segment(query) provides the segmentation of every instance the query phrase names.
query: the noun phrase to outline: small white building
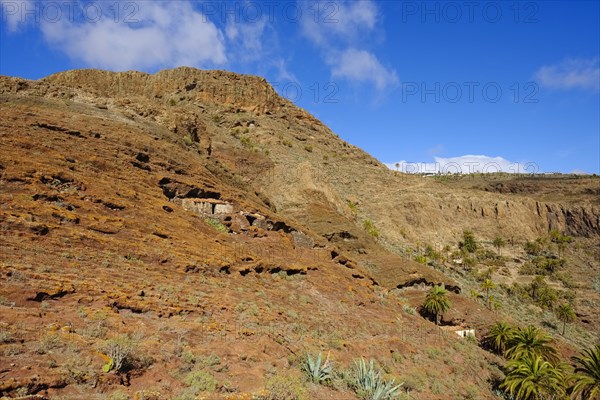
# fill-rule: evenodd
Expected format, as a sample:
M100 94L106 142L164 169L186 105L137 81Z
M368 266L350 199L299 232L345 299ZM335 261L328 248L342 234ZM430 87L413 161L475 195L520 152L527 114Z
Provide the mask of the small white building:
M456 330L455 333L459 336L463 338L467 337L471 337L475 338L475 330L473 329L463 329L459 330Z

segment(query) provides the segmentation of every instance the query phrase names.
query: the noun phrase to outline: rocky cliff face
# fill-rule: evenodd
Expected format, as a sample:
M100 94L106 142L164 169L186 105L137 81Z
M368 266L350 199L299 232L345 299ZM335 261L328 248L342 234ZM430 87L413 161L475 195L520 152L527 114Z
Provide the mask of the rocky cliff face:
M599 190L599 179L589 179L581 191L573 189L575 197L567 195L548 201L544 194L557 184L564 193L569 193L569 182L516 180L499 182L484 182L474 189L450 182L441 183L435 178L419 178L392 172L367 154L341 140L312 116L279 96L263 78L220 71L202 71L191 68L178 68L153 74L134 72L115 73L95 70L69 71L53 75L36 82L5 78L0 81L0 90L5 93L42 96L92 104L122 112L127 118L158 123L183 136L188 136L205 154L214 150L237 176L268 198L267 202L280 212L311 221L310 212L319 212L329 208L341 222L359 226L365 218L373 220L383 236L393 243L421 240L445 243L455 241L463 229L474 229L485 238L490 238L499 233L520 240L532 239L555 228L575 236L600 236L600 206L595 195ZM318 222L312 226L321 234L332 234ZM351 211L349 204L357 206Z
M91 95L99 99L114 100L141 97L161 103L171 104L185 102L202 106L209 105L243 110L259 114L277 111L285 103L263 77L246 76L224 71L203 71L191 68L182 67L171 70L165 70L153 75L134 71L121 73L93 70L83 70L63 72L44 78L41 82L73 89L75 96Z

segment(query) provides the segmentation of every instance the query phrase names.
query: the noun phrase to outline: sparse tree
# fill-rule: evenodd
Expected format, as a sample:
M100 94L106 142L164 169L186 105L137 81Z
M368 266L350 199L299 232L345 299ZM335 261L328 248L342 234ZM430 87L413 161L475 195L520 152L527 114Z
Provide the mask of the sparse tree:
M542 248L541 244L536 241L537 242L531 242L527 241L524 245L524 249L527 254L533 256L541 254Z
M558 254L560 258L564 257L564 254L567 247L567 242L566 242L560 241L562 242L558 242L557 245Z
M574 310L570 303L563 303L557 307L555 312L557 317L563 324L562 335L564 336L567 322L568 323L574 322L576 319L576 315Z
M474 235L473 231L469 230L465 230L464 232L463 230L463 239L459 244L459 248L464 250L470 253L474 253L477 250L478 246L477 242Z
M551 310L554 309L555 305L558 300L558 294L557 290L552 288L548 286L546 286L539 289L537 298L536 303L543 308Z
M574 383L571 389L571 397L574 399L586 399L595 400L600 399L600 345L595 345L593 348L585 350L578 356L574 356L572 359L575 363Z
M463 260L463 270L467 271L471 271L476 265L477 263L475 258L473 257L464 257Z
M448 262L449 262L451 253L451 247L449 245L445 245L443 249L443 251L445 255L445 261Z
M491 309L490 298L490 290L494 289L496 286L494 282L489 278L487 278L481 283L480 288L484 291L486 298L486 303L487 307Z
M505 246L506 244L505 240L502 237L498 236L496 237L495 237L492 243L493 243L494 247L496 247L499 257L501 254L501 248Z
M544 277L540 275L537 275L530 284L531 296L534 301L538 299L538 293L540 289L547 287L547 284Z
M489 309L491 310L495 310L501 307L501 303L499 300L498 301L494 295L490 295L489 300Z
M448 297L448 292L443 286L439 285L435 285L426 296L425 302L423 307L429 312L435 314L435 321L438 326L441 321L443 314L451 307L451 303Z
M549 236L552 242L559 242L561 236L562 236L558 230L556 229L552 229L549 234Z

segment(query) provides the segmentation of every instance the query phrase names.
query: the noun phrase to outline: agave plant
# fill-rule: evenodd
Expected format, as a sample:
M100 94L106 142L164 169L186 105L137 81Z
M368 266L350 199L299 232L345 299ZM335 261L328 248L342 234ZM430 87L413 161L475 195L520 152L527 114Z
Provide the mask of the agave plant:
M359 360L355 361L355 390L360 397L366 400L390 400L395 398L398 396L402 383L395 386L395 382L393 379L388 381L382 378L382 373L381 369L376 372L374 365L374 359L370 360L369 364L362 358Z
M305 361L303 365L303 369L308 376L311 382L318 384L324 383L331 380L332 376L332 365L329 359L329 354L324 362L322 362L322 355L320 352L317 357L313 359L308 353Z

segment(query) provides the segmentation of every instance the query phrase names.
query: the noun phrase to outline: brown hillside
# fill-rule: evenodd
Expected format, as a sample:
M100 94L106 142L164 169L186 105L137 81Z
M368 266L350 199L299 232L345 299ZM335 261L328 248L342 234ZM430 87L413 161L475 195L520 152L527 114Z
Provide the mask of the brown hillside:
M389 376L398 378L413 399L494 398L491 389L501 360L473 343L444 332L414 311L423 301L426 287L443 282L450 291L453 308L445 317L446 324L476 327L479 336L495 321L504 318L523 324L538 309L509 317L510 310L491 311L467 294L474 281L445 254L435 262L417 263L414 258L427 246L453 253L464 229L472 229L484 245L498 234L513 241L495 278L509 285L520 279L515 272L527 259L518 244L547 234L552 228L575 237L575 244L565 250L582 298L577 326L582 335L559 343L565 356L598 338L600 321L593 311L600 297L586 276L597 276L600 233L600 179L594 177L539 179L524 177L425 178L394 173L368 154L343 141L310 114L281 98L263 78L180 67L152 75L136 72L116 73L92 70L68 71L35 81L0 76L0 396L14 397L35 394L49 398L104 398L121 393L136 399L185 397L195 389L194 376L213 382L204 398L259 399L278 377L300 374L298 366L305 354L329 353L337 365L349 368L356 357L376 358ZM107 341L126 333L135 345L135 356L124 373L104 373ZM297 383L311 399L355 399L348 385L327 387Z

